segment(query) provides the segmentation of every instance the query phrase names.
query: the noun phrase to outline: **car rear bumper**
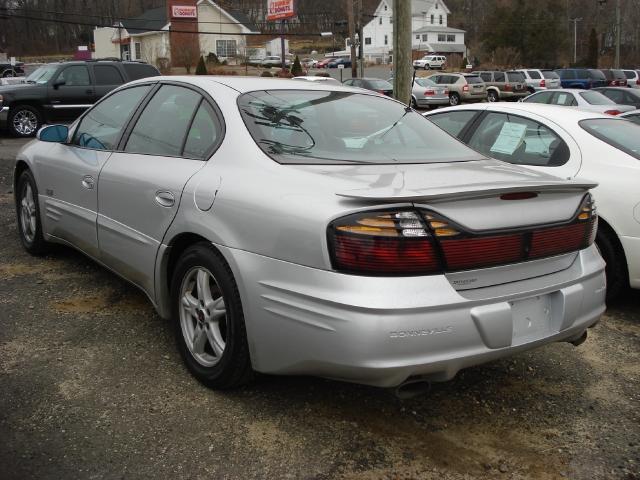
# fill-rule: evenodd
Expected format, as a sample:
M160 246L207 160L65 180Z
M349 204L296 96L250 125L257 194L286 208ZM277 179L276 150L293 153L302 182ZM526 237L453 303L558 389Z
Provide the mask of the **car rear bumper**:
M445 105L449 105L449 96L444 96L442 97L422 97L424 98L417 97L416 100L418 106L424 106Z
M451 379L460 369L553 342L578 339L604 312L605 284L604 263L594 247L578 252L568 268L551 274L496 286L457 291L444 275L417 277L371 277L347 275L302 266L224 247L219 247L235 273L242 299L253 367L258 371L271 374L314 375L384 387L396 386L411 377L420 376L436 382Z
M638 289L640 288L640 237L620 236L620 240L624 250L629 272L629 282L631 287Z
M0 109L0 128L5 128L7 125L8 121L9 107L3 107L1 108Z

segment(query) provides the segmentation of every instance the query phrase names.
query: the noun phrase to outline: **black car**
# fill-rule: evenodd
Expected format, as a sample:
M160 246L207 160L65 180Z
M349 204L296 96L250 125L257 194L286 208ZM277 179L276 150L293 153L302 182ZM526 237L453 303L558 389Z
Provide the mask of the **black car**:
M24 75L23 64L22 62L16 62L13 66L11 63L4 61L0 61L0 77L6 78L9 77L16 77Z
M46 123L62 123L71 122L110 91L123 84L133 80L160 75L159 71L154 67L145 63L95 60L97 61L73 61L43 65L28 76L23 84L0 87L0 128L7 127L12 134L21 137L34 136L41 126Z
M636 109L640 109L640 93L638 90L626 87L602 87L602 88L593 89L599 92L609 98L612 102L617 104L634 106Z
M607 85L611 86L626 87L627 85L627 79L625 74L622 70L616 69L601 69L600 71L603 73L607 81Z
M387 81L375 78L352 78L344 81L343 83L344 85L362 88L378 92L387 96L393 96L393 85Z

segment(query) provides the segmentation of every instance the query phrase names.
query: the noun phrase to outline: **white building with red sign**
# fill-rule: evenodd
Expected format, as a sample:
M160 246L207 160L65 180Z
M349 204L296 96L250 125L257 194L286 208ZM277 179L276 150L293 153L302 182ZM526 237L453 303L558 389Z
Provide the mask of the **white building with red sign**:
M267 21L272 21L288 19L296 16L294 8L294 0L267 0Z

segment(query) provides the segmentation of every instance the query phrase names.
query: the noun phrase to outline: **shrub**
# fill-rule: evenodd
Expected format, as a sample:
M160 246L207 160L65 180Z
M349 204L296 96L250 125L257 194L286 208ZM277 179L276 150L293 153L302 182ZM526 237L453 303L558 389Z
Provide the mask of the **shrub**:
M329 73L325 72L318 72L320 73L316 73L315 76L329 78L332 76Z
M267 70L263 70L260 76L263 77L273 77L273 75Z
M286 69L282 69L275 75L279 78L293 78L294 75L287 69L285 68Z
M210 52L207 56L207 63L214 65L218 65L221 63L220 62L216 54L212 52Z
M204 57L200 56L196 69L195 74L198 75L207 75L207 69L205 63Z
M294 76L299 76L303 75L303 70L298 56L296 54L291 70L291 74Z

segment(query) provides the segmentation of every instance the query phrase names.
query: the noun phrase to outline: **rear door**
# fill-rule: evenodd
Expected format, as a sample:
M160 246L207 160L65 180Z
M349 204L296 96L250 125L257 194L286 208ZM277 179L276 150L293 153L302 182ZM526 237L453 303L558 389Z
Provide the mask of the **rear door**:
M223 138L222 116L209 100L205 100L200 91L179 84L163 84L158 88L125 134L120 146L120 151L112 155L100 174L99 185L98 238L103 262L144 289L149 295L153 296L155 259L158 248L178 209L184 187L188 180L205 165L205 161Z
M60 69L57 75L49 85L48 90L49 103L51 110L49 117L57 121L70 121L74 120L81 115L84 111L95 103L95 91L89 68L84 65L69 65Z

